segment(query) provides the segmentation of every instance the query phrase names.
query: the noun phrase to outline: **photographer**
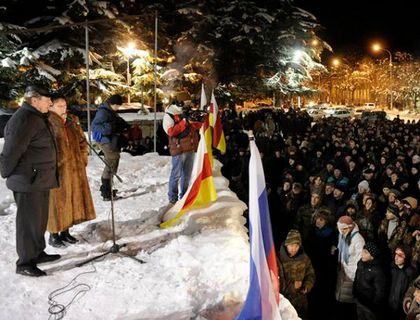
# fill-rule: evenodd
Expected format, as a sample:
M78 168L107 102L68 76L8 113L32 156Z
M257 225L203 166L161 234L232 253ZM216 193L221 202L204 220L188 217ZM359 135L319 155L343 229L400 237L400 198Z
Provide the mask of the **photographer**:
M198 130L201 126L201 122L191 122L184 116L182 107L173 103L168 107L166 108L163 120L163 128L168 136L169 150L172 157L172 166L169 183L169 188L168 195L170 204L175 204L177 200L182 198L188 188L190 178L194 159L194 154L197 150L199 139ZM179 183L180 185L180 193L179 190Z
M117 193L111 189L111 181L113 174L117 172L119 163L122 142L126 140L123 134L130 127L116 112L122 104L122 97L119 95L113 95L103 102L99 107L95 117L92 122L92 138L98 143L100 148L104 154L105 160L111 167L105 166L101 179L102 183L100 190L104 201L111 201L111 192Z

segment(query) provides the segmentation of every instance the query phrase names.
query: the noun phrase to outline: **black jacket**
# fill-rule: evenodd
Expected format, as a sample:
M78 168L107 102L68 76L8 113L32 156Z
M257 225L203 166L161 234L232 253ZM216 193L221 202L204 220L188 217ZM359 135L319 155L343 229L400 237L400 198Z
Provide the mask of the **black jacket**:
M3 149L0 155L0 172L2 177L7 179L7 187L13 191L20 192L27 192L44 191L58 187L57 157L57 153L55 141L50 129L48 119L48 114L43 114L28 104L24 103L21 108L19 108L8 122L5 128L5 141Z
M385 300L386 292L386 279L379 262L376 259L368 262L359 261L357 267L355 279L353 285L353 295L360 303L374 312L379 311Z
M412 280L414 280L416 274L414 269L409 265L405 266L402 268L397 267L394 262L392 263L391 270L391 283L389 296L388 303L391 309L395 313L402 313L402 308L404 295L409 287Z

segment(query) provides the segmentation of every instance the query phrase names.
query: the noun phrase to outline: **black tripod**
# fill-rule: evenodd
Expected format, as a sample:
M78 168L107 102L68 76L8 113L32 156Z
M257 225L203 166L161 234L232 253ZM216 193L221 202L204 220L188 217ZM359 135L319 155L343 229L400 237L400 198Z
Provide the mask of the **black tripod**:
M114 175L120 182L124 181L115 173L113 169L106 160L99 155L99 154L90 143L86 141L89 147L99 158L111 172L112 176L110 180L110 186L111 190L110 194L111 202L112 232L112 238L113 244L108 251L95 257L89 259L83 262L76 264L77 267L80 267L86 264L96 260L109 254L119 254L132 259L140 263L145 263L144 261L133 256L131 256L124 252L121 252L120 249L127 246L127 243L123 244L116 244L115 231L114 206L113 178Z

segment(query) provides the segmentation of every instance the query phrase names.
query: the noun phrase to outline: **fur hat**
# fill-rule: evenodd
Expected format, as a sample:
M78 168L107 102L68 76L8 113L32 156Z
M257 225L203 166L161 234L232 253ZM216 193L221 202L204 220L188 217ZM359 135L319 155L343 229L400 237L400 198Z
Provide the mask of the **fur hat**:
M330 210L329 210L325 208L319 208L321 209L317 209L314 214L313 221L316 221L316 219L321 218L325 220L327 222L329 222L331 219L332 218Z
M301 236L299 231L295 229L291 229L288 233L285 241L285 245L287 245L296 244L301 245L302 241Z
M359 190L361 188L365 190L366 191L370 191L370 189L369 184L367 180L362 180L364 181L361 181L358 185Z

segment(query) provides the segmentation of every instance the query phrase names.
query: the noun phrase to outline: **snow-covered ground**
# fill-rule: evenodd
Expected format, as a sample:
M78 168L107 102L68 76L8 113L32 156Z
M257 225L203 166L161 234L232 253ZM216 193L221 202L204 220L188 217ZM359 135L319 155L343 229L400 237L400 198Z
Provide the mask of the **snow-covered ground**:
M146 262L142 264L128 257L113 254L82 267L75 267L77 263L104 252L112 245L110 223L110 203L102 201L98 192L102 167L100 160L93 156L89 160L88 174L97 214L96 220L72 227L72 232L79 240L78 244L59 249L47 246L47 253L60 253L63 258L54 263L39 265L48 273L48 277L36 278L23 277L15 274L15 217L16 209L11 192L6 188L4 180L0 179L0 319L49 319L48 297L50 293L69 284L66 289L73 289L55 297L57 303L67 305L79 291L80 293L66 311L65 319L180 319L233 319L239 310L247 292L249 267L249 244L242 214L246 206L228 188L228 181L220 175L220 166L215 167L215 182L219 198L210 208L194 211L181 225L165 231L159 228L160 217L167 202L167 182L170 170L170 158L151 154L135 157L122 153L119 172L125 184L115 184L125 198L115 202L116 235L118 244L129 244L121 250ZM283 320L296 319L295 310L282 298ZM0 138L0 151L4 142Z

